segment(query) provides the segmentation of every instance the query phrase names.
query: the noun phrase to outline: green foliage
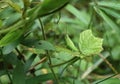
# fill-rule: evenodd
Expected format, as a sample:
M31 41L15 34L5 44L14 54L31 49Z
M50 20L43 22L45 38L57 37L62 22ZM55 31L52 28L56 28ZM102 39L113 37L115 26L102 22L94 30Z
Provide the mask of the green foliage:
M16 67L13 71L13 84L26 84L25 81L25 76L24 65L20 62L18 60Z
M72 50L77 51L79 50L77 49L72 41L68 35L65 36L67 37L65 37L67 45L68 45Z
M3 37L0 41L0 47L2 47L8 45L13 42L17 40L19 39L17 38L21 38L20 37L23 33L24 32L20 29L19 29L15 31L12 31L6 34L7 35Z
M99 82L99 84L119 84L119 79L117 79L119 76L120 68L118 67L120 63L120 38L119 40L120 32L120 4L120 0L0 0L0 84L90 84L94 84ZM111 75L112 74L117 78L110 77L107 75Z
M80 32L79 44L79 48L81 52L81 54L86 55L84 56L89 56L95 54L99 54L102 50L102 43L103 39L98 38L93 35L91 30L87 30L85 31L81 33Z

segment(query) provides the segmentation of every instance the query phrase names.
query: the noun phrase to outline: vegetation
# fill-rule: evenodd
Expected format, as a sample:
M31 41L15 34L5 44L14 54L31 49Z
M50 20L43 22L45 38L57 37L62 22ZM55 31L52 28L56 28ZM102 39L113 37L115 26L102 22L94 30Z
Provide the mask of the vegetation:
M120 38L119 40L120 32L120 0L0 0L0 84L120 84L120 76L119 74L120 70L119 65L120 67Z

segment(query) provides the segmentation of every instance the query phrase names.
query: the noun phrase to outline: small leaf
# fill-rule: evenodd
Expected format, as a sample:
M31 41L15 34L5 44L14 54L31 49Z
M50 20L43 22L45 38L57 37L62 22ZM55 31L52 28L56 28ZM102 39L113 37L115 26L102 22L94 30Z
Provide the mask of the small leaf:
M39 49L50 50L55 50L54 46L49 42L47 41L41 40L38 44L40 45L36 45L35 48Z
M80 33L79 44L79 48L82 54L86 56L88 56L100 53L101 52L103 48L102 47L102 43L103 39L98 38L93 35L91 30L85 30L87 31L82 31L84 32Z
M67 44L72 50L77 51L79 50L77 49L72 41L68 35L66 35L65 39Z

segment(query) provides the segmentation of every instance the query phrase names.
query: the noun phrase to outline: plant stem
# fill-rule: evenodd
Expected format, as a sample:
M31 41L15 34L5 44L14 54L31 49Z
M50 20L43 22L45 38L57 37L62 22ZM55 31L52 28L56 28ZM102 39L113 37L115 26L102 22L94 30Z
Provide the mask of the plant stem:
M46 40L46 35L45 34L44 27L40 18L39 17L39 22L41 26L42 34L44 40Z
M103 55L101 54L98 55L106 62L106 63L112 70L115 74L119 74L118 73L109 61L105 59Z
M66 68L70 65L74 63L79 59L81 58L77 57L72 60L70 61L72 62L70 62L65 66L61 72L61 77L63 73Z
M92 11L90 20L88 25L88 29L90 29L92 24L92 22L94 18L93 18L95 14L93 13L95 13L93 8L92 6Z
M47 58L45 57L43 58L37 63L31 67L28 71L29 71L33 70L36 66L44 62L44 60L45 62Z
M49 62L48 64L51 71L57 83L58 84L59 84L59 82L58 78L55 73L52 67L51 68L52 63L50 55L47 49L46 52ZM39 22L41 26L42 31L43 39L46 40L46 35L45 34L44 27L40 18L39 17Z
M73 57L73 58L69 60L59 64L53 65L51 65L51 67L55 67L63 65L70 62L75 59L77 58L75 57Z
M57 84L60 84L59 80L55 73L53 69L50 65L49 63L49 67L55 79Z
M118 74L114 74L110 76L97 82L94 84L99 84L100 83L113 77L117 75Z
M21 58L25 64L26 61L23 54L17 49L19 48L15 48L15 49L19 55L18 56L18 57L21 61Z

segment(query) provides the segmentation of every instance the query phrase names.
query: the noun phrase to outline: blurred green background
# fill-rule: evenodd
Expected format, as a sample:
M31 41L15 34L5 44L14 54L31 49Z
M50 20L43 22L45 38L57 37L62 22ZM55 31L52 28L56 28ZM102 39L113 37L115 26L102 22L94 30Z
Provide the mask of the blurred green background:
M57 1L53 0L54 4L49 4L49 0L0 0L0 33L1 45L4 43L5 46L0 47L2 51L0 57L0 84L12 84L11 81L13 81L13 84L16 84L17 80L23 80L28 81L22 84L52 84L54 83L46 83L46 81L50 80L54 81L54 78L50 70L52 69L48 65L48 61L46 57L46 50L48 51L53 65L59 64L64 62L68 63L58 66L52 67L54 71L58 77L60 84L96 84L103 79L107 79L98 84L119 84L120 82L119 77L120 79L119 71L120 73L120 0L71 0L62 10L58 9L55 5ZM71 50L67 45L65 40L65 36L67 33L77 48L78 48L78 42L79 36L81 32L88 29L91 29L96 37L103 38L103 51L99 55L95 55L91 57L87 57L84 59L73 62L72 60L70 63L68 61L78 54ZM23 70L24 68L27 71L33 66L38 63L44 59L46 59L39 64L34 67L35 71L34 70L35 77L32 73L28 73ZM24 63L18 60L17 58L21 59L23 58L18 58L21 52L26 62ZM11 38L11 35L7 36L10 30L16 32ZM27 29L21 33L16 28ZM45 36L44 38L42 27L44 27ZM3 36L7 39L12 38L9 40L2 40ZM55 10L57 9L57 12L51 12L52 9ZM39 10L41 6L44 9ZM53 5L57 8L52 8ZM39 47L38 41L40 45ZM24 79L22 79L24 75ZM59 84L55 82L55 84ZM18 83L19 84L23 82Z

